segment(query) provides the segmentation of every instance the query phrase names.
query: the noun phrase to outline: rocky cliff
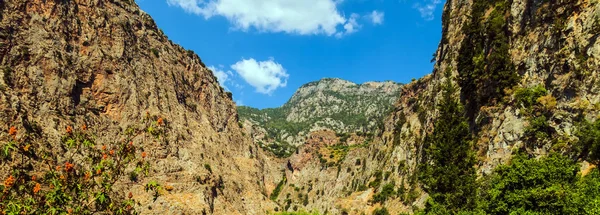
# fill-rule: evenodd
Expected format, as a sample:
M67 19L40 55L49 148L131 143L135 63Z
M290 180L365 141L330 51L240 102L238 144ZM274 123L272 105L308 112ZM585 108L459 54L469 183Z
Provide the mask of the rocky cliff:
M0 122L2 147L16 150L0 162L0 179L15 177L20 181L48 170L46 163L53 165L75 164L75 175L84 174L87 160L70 154L73 150L65 146L62 138L81 130L93 134L97 148L103 144L110 149L128 141L149 161L150 171L141 181L133 182L123 176L109 192L117 196L125 196L129 191L138 203L135 207L143 214L175 213L190 214L261 214L272 205L266 201L259 150L248 138L244 137L239 126L235 105L197 55L171 42L157 27L151 17L139 9L134 1L79 0L69 1L43 1L10 0L0 2ZM158 183L164 188L158 198L153 199L150 193L144 191L145 185L151 181ZM18 169L31 164L34 170L10 177ZM56 186L41 183L41 193ZM47 161L39 159L44 153Z

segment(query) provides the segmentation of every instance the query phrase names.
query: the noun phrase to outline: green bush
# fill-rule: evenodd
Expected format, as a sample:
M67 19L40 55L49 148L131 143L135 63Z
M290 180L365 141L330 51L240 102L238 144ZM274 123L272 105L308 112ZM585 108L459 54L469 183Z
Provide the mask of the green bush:
M579 126L579 130L575 134L579 140L575 146L575 150L578 154L578 157L586 159L592 162L597 163L600 158L600 120L596 120L594 123L588 122L590 121L585 121Z
M552 134L554 130L549 124L547 118L543 115L535 117L531 117L529 121L529 125L525 128L525 137L530 139L539 141L547 138ZM531 142L535 142L537 141L533 141Z
M373 215L390 215L389 210L388 212L387 208L383 207L382 208L378 208L373 211Z
M587 187L592 184L596 185L600 183L597 172L583 178L578 175L579 165L567 157L555 153L541 159L530 158L523 154L516 154L509 165L498 166L490 180L490 188L484 192L485 196L484 208L487 213L494 214L575 214L585 214L584 210L586 206L594 202L599 203L600 199L598 187Z
M379 193L373 195L372 202L377 203L383 203L388 200L388 198L392 197L396 195L396 191L395 193L394 188L395 187L394 183L389 183L385 185L384 185Z
M46 147L52 144L43 138L35 130L19 129L15 126L10 127L7 136L8 140L0 140L2 151L0 158L0 167L7 171L0 174L4 182L0 187L0 214L135 214L134 205L136 204L131 193L127 194L123 190L112 187L119 181L127 180L138 181L142 173L147 174L150 168L149 163L146 159L147 154L132 141L135 136L145 134L140 131L135 135L125 135L127 140L111 143L98 143L94 140L96 135L84 124L80 130L67 125L64 135L61 140L61 146L51 150ZM85 158L86 159L74 159L66 157L59 164L58 153ZM132 172L125 171L134 168Z
M368 184L368 187L374 188L378 188L380 185L383 179L383 175L381 171L379 170L375 172L373 176L376 178Z
M537 99L541 97L546 95L548 92L543 86L539 85L538 86L531 88L520 88L515 91L515 99L517 102L517 104L523 105L525 108L530 109L533 105L537 104Z

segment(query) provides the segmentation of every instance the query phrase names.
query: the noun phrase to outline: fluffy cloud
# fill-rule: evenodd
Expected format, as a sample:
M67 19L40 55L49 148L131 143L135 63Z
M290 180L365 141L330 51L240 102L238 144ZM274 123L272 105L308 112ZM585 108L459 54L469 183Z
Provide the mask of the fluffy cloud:
M413 6L420 12L422 18L429 21L434 19L434 14L435 10L440 3L441 5L442 1L440 0L427 0L425 4L417 3Z
M234 26L234 28L245 31L252 28L264 32L281 32L304 35L320 34L324 34L329 36L347 34L357 30L356 18L351 17L347 19L341 14L337 7L341 0L167 0L169 5L181 7L187 12L202 16L208 19L214 16L222 16L228 19Z
M384 12L379 12L375 10L368 16L373 24L376 25L382 24L384 20Z
M257 92L265 94L271 94L275 90L280 87L285 87L289 76L286 72L282 65L274 61L274 59L270 59L266 61L257 61L252 58L248 59L243 59L230 67L237 72L247 83L255 88Z

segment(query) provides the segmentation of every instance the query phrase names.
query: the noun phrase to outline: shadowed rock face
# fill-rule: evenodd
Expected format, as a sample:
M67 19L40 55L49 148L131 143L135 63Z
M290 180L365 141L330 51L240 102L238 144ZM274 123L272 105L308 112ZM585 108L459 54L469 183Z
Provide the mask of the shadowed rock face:
M164 119L167 132L159 139L138 138L133 141L147 150L152 162L152 173L140 183L118 185L115 190L130 190L142 204L138 209L143 213L176 213L197 214L213 212L217 214L262 214L265 208L271 208L270 203L264 201L262 170L259 151L249 139L243 136L237 122L237 113L234 104L196 54L172 43L157 27L154 21L132 1L82 0L67 1L9 0L0 2L0 110L0 136L4 141L7 137L6 131L12 125L20 131L35 133L34 141L47 142L42 149L51 153L56 161L64 162L60 140L67 126L79 127L84 124L97 135L96 142L105 143L123 141L126 128L144 129L141 122L147 115ZM173 188L155 201L142 188L149 179ZM4 178L9 172L4 164L0 164L0 178ZM212 166L212 174L204 168L205 164Z

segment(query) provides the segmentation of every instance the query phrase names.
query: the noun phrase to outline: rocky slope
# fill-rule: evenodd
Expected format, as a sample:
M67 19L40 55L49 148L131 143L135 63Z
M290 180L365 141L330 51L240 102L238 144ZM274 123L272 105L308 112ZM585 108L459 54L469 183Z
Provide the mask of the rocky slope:
M23 0L0 1L0 124L0 139L3 148L11 142L13 131L17 131L14 141L28 141L36 151L50 156L50 162L58 164L74 162L76 168L85 162L84 158L73 160L61 140L65 133L65 128L81 128L84 124L87 132L95 133L95 143L112 145L129 140L151 161L151 171L141 182L133 183L124 177L112 191L124 196L129 190L140 204L135 207L143 214L175 213L188 214L261 214L273 204L266 200L259 149L241 133L234 104L196 54L172 43L157 27L154 21L131 0L106 1L101 0L47 1ZM155 200L144 189L144 184L153 180L168 188ZM5 179L11 173L10 169L25 165L17 160L10 162L3 160L0 164L0 178ZM152 131L148 119L159 120L160 132ZM33 162L35 170L42 171L47 168L39 162ZM129 139L127 132L142 134ZM157 136L145 135L146 131ZM43 184L42 190L49 189Z
M381 130L384 116L388 114L393 103L400 95L401 84L390 82L369 82L358 84L339 79L332 79L328 78L306 84L300 87L288 102L281 107L261 110L243 106L238 108L240 119L255 142L275 152L280 156L287 156L298 146L304 144L311 132L327 129L342 134L358 132L363 136L373 136L375 131Z

